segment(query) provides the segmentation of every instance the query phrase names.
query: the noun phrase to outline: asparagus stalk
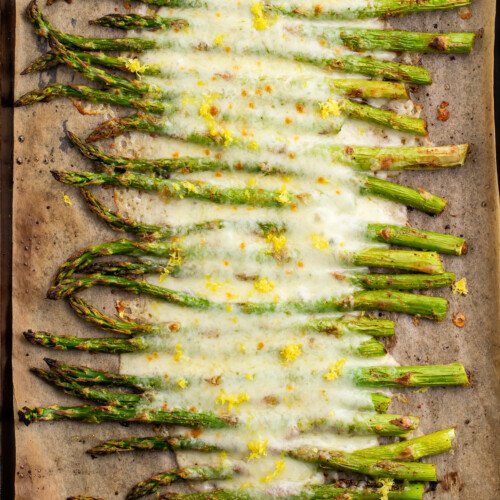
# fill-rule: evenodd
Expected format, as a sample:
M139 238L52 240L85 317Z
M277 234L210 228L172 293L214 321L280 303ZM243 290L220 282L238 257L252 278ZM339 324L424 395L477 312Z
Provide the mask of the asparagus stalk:
M148 451L152 450L163 451L182 451L191 450L199 452L212 452L221 451L221 448L207 443L201 440L184 436L154 436L150 437L138 437L118 439L112 439L101 443L86 451L93 456L107 455L115 453L138 451Z
M455 273L444 273L431 275L411 274L385 274L353 273L355 274L341 275L336 274L334 278L341 279L347 279L352 283L365 289L372 290L390 289L397 290L415 290L441 288L449 286L455 281Z
M465 386L469 384L467 373L463 365L459 363L453 363L448 365L411 366L379 367L360 368L352 371L351 375L356 384L361 387L418 387L460 385Z
M332 161L347 165L357 170L372 171L386 170L390 171L411 170L430 170L462 166L465 162L469 149L468 144L457 145L422 147L380 147L358 146L352 145L331 147Z
M168 225L162 226L147 224L123 217L107 208L88 190L81 188L81 192L91 211L97 215L116 231L127 232L138 235L147 240L168 239L174 237L180 237L199 232L208 230L223 229L232 223L229 221L213 220L200 223L174 227ZM250 230L264 235L268 232L265 227L271 227L271 223L254 224L248 224ZM275 224L276 230L280 229Z
M391 171L447 168L460 166L464 164L468 150L468 145L452 145L433 147L392 147L386 148L359 146L331 146L332 161L345 164L356 170L369 171L391 170ZM168 173L177 171L190 172L213 170L242 170L252 173L285 173L285 167L281 165L269 165L265 163L246 163L238 162L231 164L222 161L205 158L185 157L174 159L167 158L161 159L136 159L110 155L94 146L79 139L75 134L68 132L68 136L73 143L84 156L90 159L113 168L124 168L128 170L143 173L155 172L160 173Z
M178 199L191 198L221 204L245 205L280 208L300 200L294 195L289 195L285 192L273 190L266 190L251 188L226 188L200 181L189 181L162 179L139 174L125 173L116 175L88 172L58 171L52 171L53 177L61 183L77 186L101 185L110 186L120 186L151 191L157 191L170 198Z
M396 250L380 248L368 248L357 252L352 255L351 260L354 265L361 266L408 270L429 274L440 274L444 272L443 266L439 254L432 252L427 252L404 250Z
M475 33L466 33L462 32L454 33L433 33L393 30L386 30L359 28L341 28L338 36L344 45L348 48L354 51L377 50L403 52L434 53L441 53L445 54L454 53L470 53L472 48L475 37ZM328 40L330 37L327 31L323 36ZM338 38L334 33L333 38Z
M206 7L207 3L203 0L135 0L135 1L144 3L144 4L160 6L175 8L191 8ZM47 0L47 5L51 5L57 2L59 0Z
M378 460L415 461L427 456L438 454L442 453L451 449L455 438L455 429L445 429L434 433L390 444L376 446L355 451L351 454Z
M340 9L330 8L323 8L319 9L313 8L308 9L298 6L286 6L273 4L268 8L272 11L285 15L295 17L303 17L317 19L358 19L380 17L388 17L414 13L457 8L471 4L471 0L421 0L418 2L411 2L407 0L375 0L366 6L357 6Z
M286 206L292 206L304 196L284 192L251 188L221 188L216 185L194 180L186 181L159 178L125 171L124 173L111 175L103 173L64 171L51 171L54 178L62 183L80 187L93 185L116 186L159 192L169 197L181 199L186 198L192 198L220 204L246 205L278 208ZM446 205L446 200L422 190L417 190L372 177L365 177L359 180L361 193L373 195L401 203L431 214L440 213Z
M357 484L345 486L345 481L339 481L339 485L334 484L318 485L311 485L307 487L300 493L296 496L291 497L291 500L329 500L336 499L341 500L345 498L349 498L349 500L379 500L383 498L380 486L375 483L366 483L361 486ZM387 495L387 500L421 500L424 492L424 483L402 483L393 485Z
M129 492L126 497L126 500L134 500L156 493L161 486L167 486L179 480L198 481L220 480L231 479L235 470L229 467L215 467L199 465L178 469L174 469L164 472L151 477L146 480L136 484Z
M45 87L33 90L20 97L14 104L16 106L25 106L40 102L49 102L55 99L68 97L98 103L111 104L139 110L151 113L160 114L164 113L172 109L170 105L158 100L143 98L138 98L135 94L114 93L107 91L103 91L82 85L51 84Z
M287 497L291 500L331 500L335 499L342 500L346 499L353 500L380 500L382 497L381 489L375 482L367 483L365 482L361 485L352 481L348 482L349 486L346 486L346 481L338 481L338 484L331 484L309 485L305 487L298 494ZM256 497L244 490L219 490L190 493L169 493L160 497L160 500L174 499L183 500L250 500ZM393 485L387 495L387 500L421 500L424 492L424 483L405 483Z
M358 317L348 316L343 316L338 318L329 318L313 319L304 324L302 328L340 337L350 332L377 337L386 337L394 335L394 322L390 320L362 316Z
M342 281L347 281L364 289L373 290L389 289L396 290L415 290L441 288L449 286L455 281L455 273L445 273L429 275L415 274L389 274L367 273L351 273L345 274L337 273L333 273L335 279ZM150 274L158 274L164 272L166 265L153 262L109 261L96 263L85 269L88 274L109 274L117 276L124 276L135 277Z
M125 30L131 30L142 29L158 31L159 30L170 30L179 31L188 27L189 25L188 21L184 19L164 17L156 15L147 16L131 13L129 14L112 14L101 17L95 20L89 21L89 24L94 25Z
M446 316L448 301L440 297L410 294L403 292L375 290L377 291L361 291L345 296L321 299L314 301L290 301L277 304L273 302L265 303L246 302L229 304L246 314L262 314L272 312L298 312L311 314L344 311L367 311L380 310L410 314L441 321ZM109 286L121 288L131 293L148 295L181 307L194 308L204 310L210 309L223 310L227 309L227 304L211 301L203 296L194 296L187 293L162 287L143 281L138 281L116 276L96 275L92 276L66 280L50 288L47 294L48 298L57 300L68 297L79 291L97 286Z
M371 176L366 176L359 179L361 186L360 190L362 194L369 194L377 196L412 207L429 214L438 214L442 212L447 205L447 201L422 189L414 189Z
M409 227L401 226L378 224L369 224L367 228L367 236L369 240L389 243L402 246L408 246L425 250L429 250L452 255L465 255L468 250L467 243L463 238L445 234L432 232Z
M341 95L346 97L366 99L373 98L382 98L394 100L404 100L409 99L409 95L403 83L374 80L340 79L331 79L330 84L331 90L333 94Z
M92 66L97 65L139 75L158 76L162 76L161 66L154 64L143 64L136 58L131 58L120 56L111 56L102 52L96 53L74 50L73 52L77 58ZM52 52L47 52L34 61L21 72L22 75L47 70L64 63L60 56Z
M96 389L82 386L71 380L63 378L52 372L35 368L30 370L41 379L71 395L77 397L100 404L136 405L139 403L146 403L145 396L138 394L131 394L123 392L112 391L105 389Z
M123 353L140 352L146 350L149 346L145 339L138 337L125 339L113 338L84 338L73 336L58 336L45 332L35 332L28 330L23 333L26 340L33 344L62 351L71 350L79 350L94 353L123 354Z
M426 121L422 119L404 115L391 111L378 108L347 99L341 99L337 101L339 110L342 114L351 118L366 121L402 132L410 133L421 136L427 136L427 126Z
M349 453L340 451L319 450L316 448L304 446L290 451L286 454L296 459L317 464L323 467L350 472L356 472L376 478L389 478L401 480L418 481L437 481L435 465L416 462L400 462L367 458Z
M78 296L71 296L68 300L70 305L75 313L82 318L105 330L130 336L136 335L155 334L160 332L161 328L157 325L146 323L138 323L111 317L103 314L102 312L90 305Z
M295 56L294 59L299 62L312 64L330 72L342 72L356 74L360 74L392 81L398 81L412 84L427 85L432 84L432 79L427 69L417 66L408 65L400 63L376 59L371 57L351 55L328 59L319 59L300 54Z
M24 408L18 412L20 420L27 425L33 422L66 420L75 421L80 421L99 424L105 422L126 422L160 424L221 429L236 425L238 421L237 417L229 416L220 417L208 412L197 412L180 409L168 411L112 405L104 406L87 406L65 407L57 405L46 407Z
M82 74L90 80L101 83L109 87L113 87L128 93L146 95L152 97L162 97L163 93L159 87L137 79L133 80L109 73L99 68L92 66L80 59L55 38L49 35L49 42L53 52L71 69Z
M63 44L69 46L79 48L84 50L105 51L125 51L140 52L151 49L156 47L156 42L153 40L148 40L140 38L88 38L81 36L68 34L56 29L45 17L40 10L36 0L32 0L28 6L26 11L28 20L32 23L38 35L44 38L53 37Z

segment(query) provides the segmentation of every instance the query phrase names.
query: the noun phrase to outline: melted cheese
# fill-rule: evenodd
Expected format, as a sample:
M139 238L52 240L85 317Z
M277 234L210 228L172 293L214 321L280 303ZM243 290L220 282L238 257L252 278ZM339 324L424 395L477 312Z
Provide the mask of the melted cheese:
M240 424L234 430L204 430L200 437L227 450L222 456L215 454L178 453L179 464L238 463L242 472L230 480L217 483L223 488L245 488L277 497L297 492L303 484L325 481L316 467L284 457L282 451L302 444L349 451L376 444L374 436L351 436L342 432L358 411L373 411L369 390L354 387L348 370L361 366L395 364L391 356L363 359L356 355L356 348L370 337L350 334L338 339L301 328L312 316L276 313L259 316L242 314L233 304L241 301L274 302L337 297L356 290L350 283L332 278L332 273L349 270L348 254L374 244L365 240L364 229L369 222L405 224L406 209L392 203L360 195L353 171L330 161L329 146L339 144L386 145L416 144L413 137L340 117L331 92L331 79L347 77L292 60L298 54L316 58L329 58L350 53L345 47L322 43L317 33L347 25L381 27L380 21L313 21L268 17L258 1L211 0L209 9L160 9L160 14L188 19L190 27L179 32L149 33L164 49L148 52L137 61L137 69L148 63L160 64L164 77L140 77L163 88L178 111L168 118L165 130L182 138L195 131L218 139L218 146L208 147L163 137L146 142L135 134L121 153L133 151L152 157L203 156L227 162L256 162L286 166L287 176L226 172L179 173L174 176L188 181L203 180L225 186L276 189L286 198L290 192L307 194L305 203L280 209L219 205L193 200L167 200L155 194L120 191L116 197L121 212L150 223L179 225L218 219L235 222L228 228L187 236L180 245L195 249L195 256L184 258L180 275L147 277L154 283L202 295L227 305L222 311L198 311L150 301L142 307L143 317L165 325L164 332L154 338L154 353L122 355L121 372L145 375L166 375L178 387L157 391L151 406L193 408L238 416ZM248 231L248 224L269 221L287 225L285 234L263 236ZM368 4L363 0L334 0L335 8L358 8ZM394 109L416 114L411 101L392 105ZM326 424L320 429L308 426L308 422L322 418ZM302 0L301 5L314 10L317 2ZM173 333L166 326L172 321L181 326ZM296 2L279 2L287 7Z

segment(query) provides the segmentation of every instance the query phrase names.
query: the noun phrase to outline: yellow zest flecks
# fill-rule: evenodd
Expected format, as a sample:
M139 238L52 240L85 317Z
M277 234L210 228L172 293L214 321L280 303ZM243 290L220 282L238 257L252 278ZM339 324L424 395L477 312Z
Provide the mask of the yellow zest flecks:
M234 137L231 131L224 127L223 124L218 122L216 118L218 111L217 107L213 104L216 99L220 98L219 94L213 93L215 94L205 94L198 111L199 116L204 120L208 130L209 135L215 140L222 143L226 148L234 141Z
M219 282L213 281L212 282L210 274L205 277L205 287L212 292L216 292L220 290L226 283L222 282Z
M250 141L247 146L247 149L251 151L258 151L260 148L259 144L255 141Z
M452 290L454 294L459 294L465 296L468 294L467 280L465 277L461 279L452 284Z
M244 343L240 343L238 347L239 352L244 353L246 353L246 345Z
M302 344L290 344L282 348L280 352L280 356L284 363L287 363L296 360L302 353Z
M279 260L283 259L286 255L286 248L287 239L285 235L283 234L269 233L266 237L266 241L271 247L270 253L275 259Z
M330 365L329 369L323 376L324 379L328 381L333 381L337 379L341 374L342 369L345 364L347 360L343 358Z
M182 344L178 343L177 343L175 347L174 360L176 362L178 362L182 360L184 356L183 353Z
M394 485L394 480L392 479L386 478L388 479L381 479L377 481L378 486L379 484L378 492L380 495L380 500L388 500L388 496Z
M223 45L225 38L225 34L219 34L213 39L213 43L218 46Z
M275 286L274 282L265 277L261 277L263 278L256 279L253 284L254 288L254 289L260 293L268 293L274 290Z
M256 30L261 31L267 30L275 24L277 20L277 15L270 15L267 13L265 11L264 3L260 2L257 2L252 5L251 10L253 17L253 26Z
M243 392L236 394L229 394L222 390L221 390L218 395L216 399L216 404L223 406L226 404L228 411L232 411L235 406L238 406L245 402L249 401L250 398L247 392Z
M184 378L179 378L176 382L177 386L181 389L185 389L188 385L188 383L186 379Z
M166 265L159 277L159 282L161 283L165 281L170 274L172 270L176 268L181 266L183 262L183 257L182 253L180 249L176 247L174 247L169 257Z
M145 72L147 68L147 65L142 65L138 59L126 59L128 60L124 63L126 68L129 72L137 74L141 74Z
M261 440L251 441L246 444L250 452L247 458L249 460L253 460L257 459L261 457L267 456L267 452L268 440Z
M340 105L338 101L330 98L326 101L319 104L319 111L322 118L327 118L331 116L337 117L341 115Z
M276 201L283 204L287 204L291 202L290 196L286 189L286 187L282 187L278 192L279 193L277 197L276 195Z
M328 240L322 236L316 233L312 233L310 236L311 244L312 242L313 247L317 249L317 250L326 251L329 249L330 245Z
M250 381L253 381L255 376L253 373L247 373L245 376L246 379Z
M274 471L267 475L261 478L261 482L265 483L270 482L277 478L283 471L285 467L285 460L283 459L279 459L281 460L276 461Z
M63 196L63 200L66 205L71 206L72 206L72 202L70 198L67 194L64 194Z

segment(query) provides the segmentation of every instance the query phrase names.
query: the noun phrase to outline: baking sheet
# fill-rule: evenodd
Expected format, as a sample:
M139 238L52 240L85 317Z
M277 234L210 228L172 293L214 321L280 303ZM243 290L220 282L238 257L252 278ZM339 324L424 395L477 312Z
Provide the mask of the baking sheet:
M461 360L472 372L472 386L466 389L432 389L426 393L406 392L409 402L393 408L422 417L420 431L427 432L456 425L458 437L454 451L431 459L437 464L441 483L425 498L445 500L481 498L487 500L500 499L500 491L495 443L498 425L497 406L498 380L495 376L495 357L499 320L498 263L498 197L495 166L492 82L493 60L494 0L475 0L470 20L462 20L457 11L420 15L392 21L393 26L425 30L482 30L471 56L424 56L424 64L433 73L434 85L415 90L414 98L423 105L432 140L437 144L470 142L472 152L464 168L436 173L408 173L401 179L414 187L422 186L449 199L450 205L443 214L435 218L413 212L409 219L413 226L465 235L471 246L466 258L445 258L447 268L468 279L470 293L466 298L443 292L450 300L450 311L446 320L440 324L424 321L416 325L408 318L397 317L397 334L389 350L401 364L444 363ZM75 317L63 301L56 302L45 299L45 292L58 265L75 251L91 243L117 237L88 213L75 190L54 181L48 171L75 166L85 167L86 163L69 145L64 135L67 128L83 136L107 115L82 117L68 101L56 101L50 104L16 109L14 128L13 343L14 408L57 403L78 404L77 400L63 395L29 373L29 366L43 366L43 356L117 370L119 357L108 355L93 356L85 353L58 353L29 345L21 335L27 329L48 330L58 334L96 335L97 331ZM134 430L115 424L40 423L25 427L16 421L16 499L58 500L71 495L84 494L109 499L122 496L135 482L171 466L171 457L164 453L130 454L92 459L83 452L101 439L151 432L147 427L134 426ZM19 76L20 71L46 48L46 43L36 38L23 15L29 0L17 0L16 82L15 97L33 88L55 82L77 81L78 77L63 68L39 75ZM62 1L50 9L41 4L57 27L73 32L91 32L86 20L118 10L125 11L121 2L109 0L81 0L68 4ZM445 124L436 120L437 106L443 101L449 102L450 118ZM467 318L465 328L459 330L451 323L452 313L464 312ZM63 194L71 196L72 206L64 204ZM100 35L108 37L110 32L102 30Z

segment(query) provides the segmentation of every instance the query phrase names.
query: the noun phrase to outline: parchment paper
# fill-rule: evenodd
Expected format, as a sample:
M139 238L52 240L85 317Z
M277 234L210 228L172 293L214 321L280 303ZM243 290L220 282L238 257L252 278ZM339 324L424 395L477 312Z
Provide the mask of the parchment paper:
M417 227L465 235L471 247L466 258L445 258L447 269L467 277L470 292L467 297L454 296L448 291L443 292L450 300L450 313L441 324L423 321L417 326L408 318L397 317L397 334L389 349L401 364L462 362L472 371L472 386L466 389L432 389L425 393L406 391L409 402L392 408L422 417L421 431L426 433L456 425L458 437L454 451L431 459L437 464L440 483L426 498L443 500L500 499L498 463L495 446L498 423L496 400L498 388L494 367L497 351L499 316L498 269L498 204L494 151L492 59L495 0L475 0L470 20L462 20L456 11L418 15L390 22L394 26L425 30L476 30L481 32L471 56L424 56L424 64L433 73L434 85L415 90L414 98L423 105L432 140L437 144L469 142L473 150L464 168L437 173L410 173L401 177L404 182L415 187L422 186L449 199L449 207L437 218L411 212L409 222ZM88 165L69 145L65 135L67 128L83 136L107 115L82 117L69 101L60 101L18 109L15 113L13 280L14 408L57 403L79 404L76 399L64 396L30 374L29 366L43 366L43 356L117 370L118 356L60 353L29 345L21 335L25 329L47 330L59 334L98 335L97 331L77 319L66 304L45 299L45 293L58 264L85 245L117 237L90 215L74 188L63 186L52 179L49 170ZM167 453L130 454L92 459L83 452L103 438L151 433L151 428L136 426L132 429L114 424L100 425L55 422L16 426L16 493L19 500L59 500L71 495L84 494L108 499L121 497L136 482L171 466L171 458ZM38 75L19 76L20 71L46 48L46 43L36 38L23 15L29 0L17 0L16 97L33 88L53 82L79 81L64 68ZM126 11L119 1L76 0L71 4L61 2L50 8L43 7L58 27L73 32L98 33L107 37L111 31L97 31L87 26L87 20L115 11ZM437 107L441 101L449 101L450 119L445 124L436 120ZM466 327L460 330L451 323L452 314L459 311L466 315ZM70 195L72 206L64 204L63 194Z

